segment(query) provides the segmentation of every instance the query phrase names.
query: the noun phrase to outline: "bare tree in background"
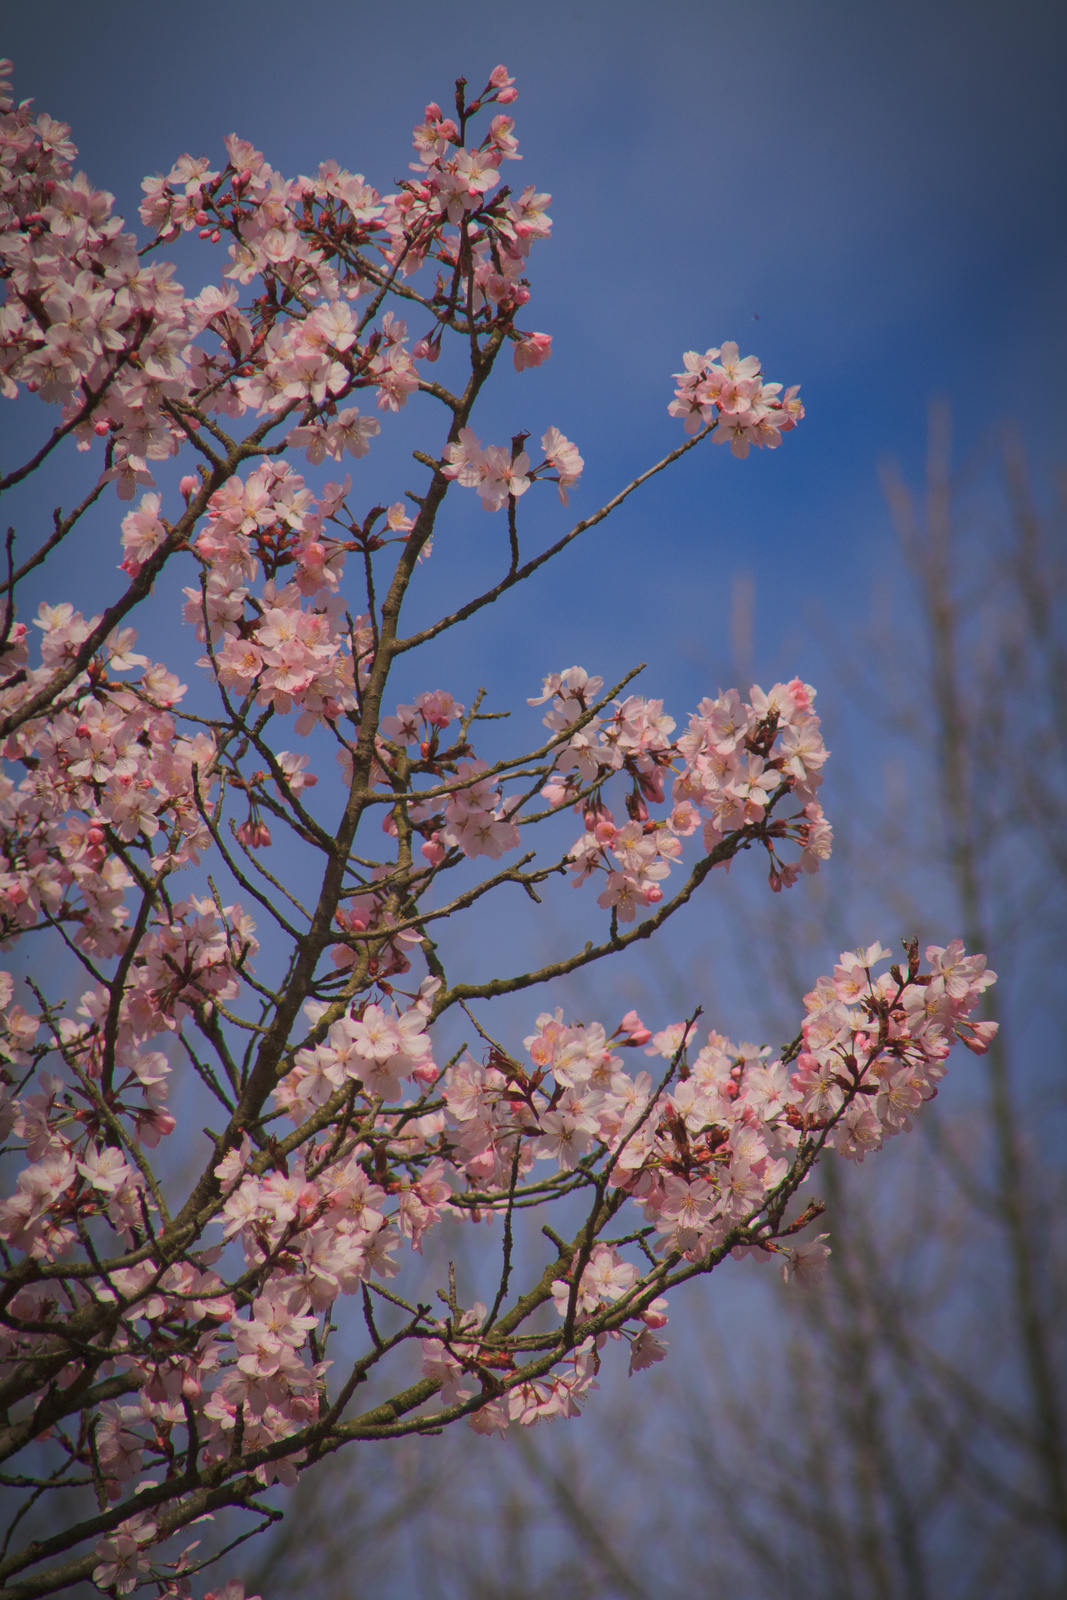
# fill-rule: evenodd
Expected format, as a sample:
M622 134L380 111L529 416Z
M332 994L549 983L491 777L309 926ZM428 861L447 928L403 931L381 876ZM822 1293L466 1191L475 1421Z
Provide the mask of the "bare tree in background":
M1067 699L1063 509L1039 515L1021 442L1009 432L1000 452L1007 515L991 525L988 487L950 472L950 416L939 405L931 409L926 497L914 496L892 466L883 479L911 581L906 622L883 610L864 651L842 665L842 677L869 707L880 695L886 729L898 737L904 761L887 783L887 813L877 834L851 842L868 875L870 903L892 904L905 929L923 934L916 890L942 880L944 917L957 916L969 939L981 934L1001 977L998 1044L974 1075L973 1093L932 1121L928 1140L885 1171L875 1211L840 1169L824 1177L835 1256L825 1288L791 1306L789 1380L772 1399L752 1388L752 1351L740 1362L720 1352L706 1417L687 1429L701 1492L723 1509L714 1519L732 1551L729 1592L809 1597L938 1600L943 1596L1061 1596L1067 1577L1063 1339L1065 1185L1055 1149L1063 1131L1064 1065L1050 1025L1067 896ZM861 937L864 908L816 899L807 940L781 919L777 958L784 973L803 968L807 944ZM1042 764L1027 763L1022 747L1035 736Z

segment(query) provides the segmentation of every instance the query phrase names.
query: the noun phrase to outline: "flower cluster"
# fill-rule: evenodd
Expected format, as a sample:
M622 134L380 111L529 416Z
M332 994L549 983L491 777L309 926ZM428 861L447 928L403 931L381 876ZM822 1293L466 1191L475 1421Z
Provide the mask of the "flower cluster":
M425 1031L439 980L426 978L412 1007L392 1016L375 1003L362 1007L358 1015L343 1014L330 1024L321 1043L296 1051L293 1067L275 1091L275 1098L295 1121L301 1120L349 1083L357 1085L365 1096L392 1104L400 1097L402 1081L416 1078L423 1084L432 1084L439 1074L431 1055L431 1042ZM316 1024L329 1013L323 1006L311 1004L308 1014Z
M529 704L553 703L543 722L558 735L577 729L560 744L556 758L558 772L542 792L554 805L575 801L584 811L586 831L573 847L569 858L576 886L601 871L607 875L598 903L613 909L621 920L631 922L641 907L657 904L664 895L659 886L681 854L681 840L701 829L704 848L711 855L734 830L750 827L770 856L772 888L793 885L802 871L815 872L830 853L833 835L815 798L827 754L813 709L814 689L797 678L766 693L754 686L748 702L735 690L702 700L685 733L672 743L675 720L663 714L662 701L632 696L615 704L611 717L589 714L603 681L576 667L545 679L544 693ZM629 777L628 820L620 825L604 798L604 785L616 775ZM787 795L803 807L790 819L769 819L774 804ZM786 839L801 846L797 860L783 863L778 852ZM666 817L651 818L649 805L670 804Z
M560 1417L569 1418L581 1415L581 1403L589 1392L599 1387L596 1377L599 1365L594 1338L584 1340L557 1372L547 1377L512 1384L503 1398L480 1405L469 1417L470 1425L478 1433L503 1435L512 1421L528 1426ZM478 1394L488 1369L500 1365L497 1353L477 1337L486 1317L486 1307L478 1301L456 1318L454 1329L443 1330L443 1336L422 1340L422 1374L439 1388L441 1399L448 1405L463 1405Z
M202 563L200 587L186 587L186 616L211 649L200 665L211 669L222 689L239 698L248 696L284 715L298 708L297 731L304 734L321 721L335 722L343 711L355 709L354 655L365 678L372 643L366 617L347 618L339 589L346 553L342 506L351 482L328 485L317 499L286 463L263 463L244 481L235 475L209 499L206 525L193 546ZM266 579L258 593L252 593L252 582L259 573ZM123 532L145 509L126 519ZM289 582L280 581L288 568Z
M520 841L519 829L509 818L522 799L518 795L501 804L500 790L491 779L481 776L489 770L483 760L459 763L458 776L461 785L449 797L445 813L445 826L436 836L439 846L459 849L468 857L484 855L496 860L507 850L519 848ZM430 846L423 848L429 860L434 858Z
M545 460L531 472L529 456L525 450L509 450L502 446L482 446L470 427L461 430L458 440L446 448L447 463L442 469L443 475L458 482L462 487L476 488L485 510L493 512L524 494L534 479L555 472L561 501L568 504L568 492L579 480L584 463L575 446L554 427L547 430L542 439Z
M843 955L831 978L824 978L805 999L804 1045L792 1081L798 1112L812 1124L833 1125L829 1142L850 1158L861 1162L868 1151L879 1149L886 1137L911 1127L911 1119L936 1092L951 1045L958 1040L975 1053L984 1054L997 1030L996 1022L968 1020L980 996L995 980L982 955L966 956L961 941L955 940L947 947L929 946L925 953L931 973L921 976L915 950L906 977L895 967L873 979L870 969L890 954L879 945Z
M519 159L511 118L497 114L480 146L464 146L457 126L432 105L415 133L418 177L384 198L359 175L326 161L315 178L285 179L245 139L227 137L225 167L214 169L207 157L181 156L167 175L145 180L141 219L162 242L194 229L210 244L228 239L230 284L210 285L188 300L168 263L147 260L113 209L113 197L72 172L77 152L66 125L11 102L6 81L0 88L0 216L7 297L0 311L0 392L13 399L22 387L63 408L64 427L88 450L96 438L106 441L105 475L126 499L155 483L148 462L177 454L211 416L296 417L286 440L305 449L309 461L365 455L380 424L348 402L357 389L373 389L378 410L397 411L421 385L404 322L387 310L373 329L350 303L376 291L382 276L409 275L429 256L455 274L454 290L428 298L434 325L416 347L422 359L436 360L443 331L462 306L513 341L516 368L538 366L551 352L550 336L515 329L513 315L530 298L523 274L532 242L549 236L548 197L529 186L519 197L490 198L501 162ZM142 508L144 526L125 529L130 571L162 542L158 500ZM515 96L503 68L466 115ZM260 279L269 292L242 308L240 290ZM372 248L380 265L360 253Z
M34 1065L55 1051L65 1075L39 1072L37 1092L21 1100L9 1100L2 1110L8 1126L22 1139L31 1164L19 1171L16 1192L0 1205L0 1236L35 1259L51 1261L66 1256L76 1243L76 1228L89 1216L103 1217L128 1245L158 1201L138 1152L173 1132L177 1122L166 1106L171 1063L165 1051L147 1047L176 1032L186 1016L211 1014L216 1005L241 993L245 969L258 950L253 924L238 906L218 907L213 900L194 897L168 906L143 933L119 1007L104 984L83 992L74 1015L62 1018L50 1044L37 1044L43 1018L16 1005L8 1012L0 1038L0 1058L17 1066ZM11 974L1 973L0 998L14 991Z
M494 1055L487 1066L466 1057L444 1076L445 1135L453 1157L484 1196L506 1191L539 1160L550 1161L564 1175L603 1159L612 1186L626 1194L653 1227L660 1256L697 1262L717 1251L780 1260L785 1278L812 1282L828 1254L823 1236L796 1247L781 1244L763 1218L816 1150L826 1147L857 1160L903 1129L936 1091L950 1047L958 1039L978 1054L988 1048L997 1024L969 1020L984 990L995 980L981 956L966 956L957 942L925 951L930 972L920 973L918 953L911 947L908 967L872 972L889 954L878 945L842 955L839 966L807 997L802 1049L794 1062L712 1032L696 1051L692 1024L674 1023L652 1037L644 1054L669 1063L658 1088L648 1071L628 1072L618 1051L651 1039L634 1012L608 1037L601 1024L565 1024L562 1011L542 1014L525 1044L531 1067ZM641 1296L641 1269L607 1244L596 1245L575 1288L572 1276L554 1281L551 1295L559 1316L585 1320L626 1308L608 1332L630 1338L632 1372L663 1358L664 1346L654 1335L666 1322L666 1300ZM447 1337L424 1341L424 1372L438 1380L443 1405L460 1404L478 1391L460 1385L495 1355L475 1337L485 1322L485 1307L479 1305L457 1322ZM524 1386L509 1388L507 1400L478 1410L473 1420L480 1432L566 1413L567 1379L544 1385L542 1406L530 1407ZM592 1368L603 1332L581 1346Z
M324 1005L307 1007L320 1042L300 1049L274 1097L296 1125L353 1091L370 1108L376 1132L341 1149L328 1138L286 1162L256 1158L247 1137L214 1168L224 1195L217 1216L224 1238L240 1240L248 1272L275 1264L246 1318L206 1256L161 1271L149 1260L111 1275L129 1324L159 1330L191 1314L214 1323L188 1353L160 1359L147 1332L131 1338L126 1366L138 1376L139 1406L113 1412L100 1457L116 1487L136 1472L145 1443L131 1431L137 1422L185 1420L169 1399L179 1390L194 1401L207 1449L226 1452L240 1410L266 1441L290 1436L311 1415L323 1368L309 1357L308 1334L337 1297L355 1292L371 1273L391 1278L404 1240L416 1249L453 1200L453 1183L474 1182L488 1203L537 1162L547 1160L562 1177L602 1158L612 1187L624 1191L655 1230L660 1255L698 1261L748 1229L743 1245L765 1256L781 1250L760 1220L812 1142L857 1160L903 1129L935 1091L956 1038L978 1053L987 1048L996 1027L969 1017L994 975L957 942L927 949L927 974L912 948L908 967L872 973L888 954L879 945L847 954L810 995L796 1066L713 1032L694 1053L692 1024L674 1023L652 1037L644 1053L670 1064L658 1088L647 1070L632 1074L618 1052L650 1037L633 1013L608 1037L601 1024L565 1024L562 1011L542 1014L525 1042L530 1068L496 1054L484 1065L467 1056L446 1071L438 1110L403 1100L407 1084L424 1096L440 1077L427 1028L439 982L426 979L410 1007L389 1011L374 1003L335 1017ZM8 1119L34 1159L0 1210L0 1232L15 1247L50 1258L71 1250L73 1220L98 1214L127 1237L153 1203L136 1163L99 1137L105 1108L98 1092L101 1029L91 1021L65 1041L83 1065L85 1112L72 1139L60 1080L41 1074L39 1093L9 1107ZM566 1278L552 1284L557 1311L587 1319L606 1307L624 1307L641 1274L612 1248L599 1246L575 1290ZM129 1076L148 1096L168 1070L160 1053L135 1050L136 1030L129 1024ZM441 1400L459 1400L458 1375L477 1366L461 1338L449 1345ZM529 1423L558 1410L558 1378L553 1400L532 1408L521 1386L512 1392L511 1415ZM663 1327L665 1304L648 1300L631 1313L645 1330ZM106 1098L111 1117L144 1116L124 1105L122 1085ZM226 967L202 941L197 945L200 973ZM33 1349L29 1335L6 1340L8 1361ZM636 1366L658 1358L639 1329ZM98 1019L104 996L83 999L82 1014ZM17 1314L28 1317L40 1291L24 1291ZM386 1176L395 1161L412 1169L407 1179ZM191 999L186 989L171 995L171 1009ZM385 1155L381 1183L367 1169ZM427 1359L446 1360L432 1339ZM236 1361L222 1359L232 1341Z
M29 102L13 109L9 96L0 93L0 214L6 297L0 312L0 391L13 399L22 387L63 408L63 421L87 450L95 435L108 440L107 476L115 479L121 497L132 498L136 484L153 484L147 461L174 455L185 436L170 407L186 393L189 384L188 349L192 327L181 287L173 281L170 264L142 260L135 239L112 212L113 197L71 170L76 153L68 126L43 113L34 119Z
M759 360L753 355L740 359L738 346L730 340L720 348L709 349L703 355L690 351L683 355L685 371L674 375L678 380L675 397L668 408L670 415L684 418L687 433L696 433L701 427L712 428L717 443L729 442L734 456L746 457L752 444L773 449L780 445L782 433L789 431L804 417L804 407L798 399L799 385L788 388L783 395L781 383L764 383Z
M203 731L188 737L177 735L173 710L186 691L170 672L133 651L134 633L128 629L107 639L91 663L93 670L75 677L62 706L47 717L30 718L8 737L3 754L27 770L20 781L0 775L0 935L45 925L68 925L75 944L88 953L108 957L119 953L128 913L125 893L135 885L124 844L155 841L154 870L196 860L211 840L199 810L212 786L216 757L215 740ZM24 671L4 695L10 706L27 699L50 677L55 663L95 627L70 605L41 605L37 625L43 630L41 667ZM130 672L143 667L140 679L128 684L110 676L111 671Z

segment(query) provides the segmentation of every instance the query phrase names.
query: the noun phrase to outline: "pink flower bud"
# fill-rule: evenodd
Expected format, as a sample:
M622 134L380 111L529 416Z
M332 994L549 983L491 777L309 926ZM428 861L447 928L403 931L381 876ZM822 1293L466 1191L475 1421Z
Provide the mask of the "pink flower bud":
M160 1137L168 1136L174 1129L176 1122L174 1116L160 1108L154 1108L147 1112L139 1114L136 1119L137 1133L145 1144L153 1148L158 1144Z
M999 1030L999 1024L994 1021L981 1021L973 1023L958 1024L955 1031L958 1038L969 1050L976 1054L985 1054ZM964 1027L970 1029L971 1033L963 1031Z
M626 1036L627 1042L635 1046L645 1045L652 1037L651 1031L642 1022L636 1010L631 1010L623 1018L617 1031Z
M236 829L236 837L248 849L253 849L270 846L272 842L269 828L260 820L250 817Z
M200 479L195 475L190 474L182 477L179 484L179 491L184 497L188 498L194 495L198 490L200 486Z
M424 842L421 846L421 852L426 860L432 867L436 867L445 859L446 849L439 843L438 834L434 833L431 840Z

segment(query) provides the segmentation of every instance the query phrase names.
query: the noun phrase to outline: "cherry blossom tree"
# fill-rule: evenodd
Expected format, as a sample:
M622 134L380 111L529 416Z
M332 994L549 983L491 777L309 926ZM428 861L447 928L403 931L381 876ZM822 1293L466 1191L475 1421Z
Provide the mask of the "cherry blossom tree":
M663 1359L670 1291L744 1253L811 1278L829 1251L799 1190L825 1151L858 1160L907 1127L936 1090L955 1041L983 1054L996 1025L968 1018L994 976L962 944L849 951L798 1005L795 1039L777 1055L707 1031L699 1008L653 1032L637 1015L578 1022L538 994L524 1036L504 1039L490 1003L545 987L654 935L739 854L764 851L773 891L819 869L832 843L817 797L826 755L808 683L708 693L680 730L658 700L552 662L513 749L481 756L495 732L485 690L465 706L433 681L397 705L413 657L530 579L649 480L706 441L775 449L803 417L801 402L731 343L685 356L669 409L690 436L542 549L523 548L519 503L552 482L564 507L584 465L558 426L496 442L484 389L506 355L520 373L550 358L551 337L527 328L529 252L550 233L549 195L502 181L517 153L513 81L500 66L473 100L460 79L452 115L427 105L408 178L387 194L330 160L311 178L287 179L235 134L219 163L187 154L144 186L142 246L82 172L66 125L4 99L1 373L5 396L60 407L60 421L0 488L46 473L72 440L87 462L85 494L33 549L9 531L0 660L2 938L34 953L31 969L2 974L6 1187L0 1207L4 1483L23 1492L0 1558L3 1596L27 1600L91 1579L103 1591L190 1593L194 1573L220 1556L186 1531L225 1507L252 1513L249 1532L280 1515L263 1495L345 1445L436 1433L462 1419L483 1435L579 1414L602 1362L624 1354L634 1374ZM598 935L533 969L463 977L461 957L502 895L539 902L561 878L597 903ZM367 507L351 474L322 484L305 469L364 458L391 417L410 405L426 412L415 485ZM92 507L118 498L120 577L104 611L86 617L70 599L69 563ZM447 501L500 530L463 603L418 625L450 559L438 520ZM184 618L202 648L194 687L135 646L134 612L153 625L173 574L184 581ZM471 1283L421 1253L436 1228L480 1223ZM188 232L204 241L212 281L189 298L159 251ZM16 603L30 580L56 585L28 626ZM538 1214L540 1251L517 1228L522 1211ZM172 493L163 464L180 455L188 468Z

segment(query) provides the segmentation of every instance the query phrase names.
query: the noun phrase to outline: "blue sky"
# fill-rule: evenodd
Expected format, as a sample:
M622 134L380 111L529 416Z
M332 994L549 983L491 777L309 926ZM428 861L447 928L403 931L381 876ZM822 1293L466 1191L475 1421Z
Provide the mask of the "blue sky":
M411 127L429 98L445 102L460 71L477 87L499 60L517 77L521 179L553 193L554 240L534 251L529 325L554 334L553 360L537 372L503 377L482 435L494 438L555 423L580 445L588 467L572 509L582 516L683 436L666 409L681 351L733 339L762 358L769 377L801 384L809 417L778 451L739 460L706 445L574 549L525 599L493 611L433 668L462 700L488 679L505 684L497 703L521 704L546 672L578 661L612 679L641 659L651 663L642 685L680 718L730 674L729 599L737 573L752 573L756 588L755 678L827 672L807 619L814 601L842 628L861 620L893 558L891 527L876 484L879 459L895 454L913 479L921 473L928 396L949 396L962 450L1012 415L1026 427L1038 465L1048 469L1062 447L1056 374L1065 360L1067 99L1061 92L1065 25L1059 5L946 0L872 7L831 0L670 3L425 4L187 0L181 8L116 0L93 8L61 0L10 8L2 48L16 59L16 93L71 124L86 172L134 219L142 174L167 169L184 150L223 162L222 139L231 129L252 140L283 173L309 172L330 155L387 191L407 171ZM419 481L408 457L418 423L412 407L353 475L372 499L392 500ZM118 520L113 501L100 508L74 576L87 607L110 588ZM498 555L500 526L469 497L453 527L460 583ZM12 498L19 516L47 513L87 464L72 453L48 481ZM529 543L563 532L564 516L547 490L522 503ZM183 240L178 273L190 294L206 282L211 262ZM436 556L424 603L435 604L447 579Z

